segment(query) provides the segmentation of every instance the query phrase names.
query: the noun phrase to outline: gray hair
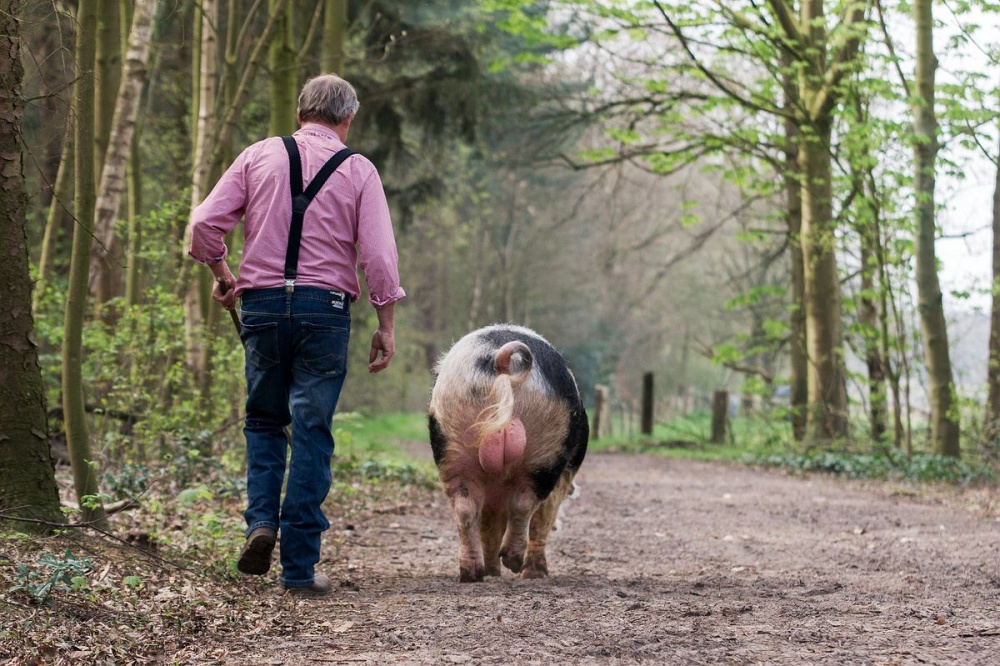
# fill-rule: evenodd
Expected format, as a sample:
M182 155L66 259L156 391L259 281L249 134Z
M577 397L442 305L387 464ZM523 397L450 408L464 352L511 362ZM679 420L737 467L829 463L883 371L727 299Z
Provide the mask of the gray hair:
M330 74L316 76L305 83L299 96L297 113L301 122L315 121L332 126L338 126L356 113L360 106L356 92L352 85L340 77Z

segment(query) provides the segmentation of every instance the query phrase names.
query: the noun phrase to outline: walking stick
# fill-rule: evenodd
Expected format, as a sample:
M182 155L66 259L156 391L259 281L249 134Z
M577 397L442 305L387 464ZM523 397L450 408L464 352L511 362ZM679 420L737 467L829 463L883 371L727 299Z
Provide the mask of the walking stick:
M242 328L239 315L235 308L228 311L232 320L237 333L240 336ZM223 278L216 278L223 296L228 292L228 286Z

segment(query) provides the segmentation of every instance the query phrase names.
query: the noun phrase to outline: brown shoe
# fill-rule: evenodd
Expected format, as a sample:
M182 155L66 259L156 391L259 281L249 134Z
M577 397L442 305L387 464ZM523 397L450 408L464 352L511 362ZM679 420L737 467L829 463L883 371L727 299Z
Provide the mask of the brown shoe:
M333 588L333 584L330 578L323 574L315 574L314 580L311 585L302 587L288 587L282 586L286 594L301 597L322 597L332 595Z
M276 531L269 527L260 527L253 530L247 538L239 557L236 568L242 573L248 575L264 575L269 571L271 562L271 555L276 542Z

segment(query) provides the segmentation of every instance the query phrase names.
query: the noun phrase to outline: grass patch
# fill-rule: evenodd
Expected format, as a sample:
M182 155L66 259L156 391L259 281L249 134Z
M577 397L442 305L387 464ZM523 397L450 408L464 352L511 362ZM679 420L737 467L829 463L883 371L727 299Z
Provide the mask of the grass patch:
M653 434L648 436L620 431L596 440L592 438L588 448L593 452L649 453L672 458L734 461L749 465L784 468L794 472L820 472L856 479L901 480L966 484L995 484L1000 482L996 471L991 465L968 459L957 460L927 452L916 452L909 458L901 451L874 443L858 436L840 450L809 450L793 439L790 421L775 417L757 416L732 418L725 442L711 444L711 414L703 411L654 425ZM351 414L335 418L335 434L341 427L349 436L353 473L365 475L358 465L398 465L417 464L416 471L433 475L433 463L416 463L398 444L404 441L427 442L426 415L422 413L402 413L375 417ZM373 470L373 477L402 475L401 481L408 478L408 472ZM345 456L345 448L341 446L341 435L337 434L338 456Z
M711 415L707 412L694 412L689 415L664 422L655 423L652 435L631 434L613 434L590 442L589 449L595 451L605 451L654 453L668 457L713 460L741 460L748 455L768 455L787 451L792 438L791 425L783 421L758 417L744 417L731 420L730 429L725 441L721 443L711 443Z
M400 413L377 416L366 416L356 412L336 413L333 423L333 430L336 443L336 457L368 459L410 460L400 443L404 442L421 442L429 445L426 417L423 413Z

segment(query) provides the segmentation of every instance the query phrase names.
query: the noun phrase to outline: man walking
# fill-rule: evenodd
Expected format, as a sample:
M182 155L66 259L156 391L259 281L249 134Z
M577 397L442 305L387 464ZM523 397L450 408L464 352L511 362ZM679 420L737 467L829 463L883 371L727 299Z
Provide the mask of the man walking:
M354 87L335 75L321 75L307 82L299 95L297 113L300 129L291 137L272 137L249 146L232 164L203 203L192 212L190 256L209 267L217 281L213 297L229 310L241 299L242 338L246 359L247 400L244 432L247 443L247 538L237 564L243 574L262 575L269 571L272 551L280 534L281 585L289 593L320 597L333 592L329 577L314 570L320 556L321 533L330 527L321 507L331 485L330 463L334 445L330 426L346 374L351 305L361 294L356 269L360 263L379 322L369 351L369 372L385 370L394 354L394 303L406 295L399 283L396 247L384 190L374 164L344 147L348 132L359 105ZM229 271L223 237L244 217L244 249L237 280ZM288 443L284 428L292 424L286 495L281 499Z

